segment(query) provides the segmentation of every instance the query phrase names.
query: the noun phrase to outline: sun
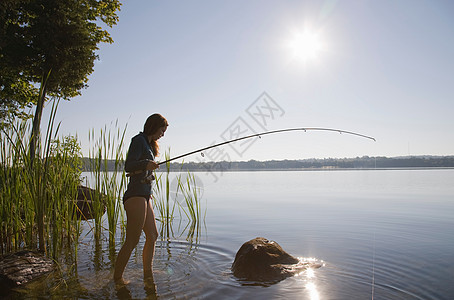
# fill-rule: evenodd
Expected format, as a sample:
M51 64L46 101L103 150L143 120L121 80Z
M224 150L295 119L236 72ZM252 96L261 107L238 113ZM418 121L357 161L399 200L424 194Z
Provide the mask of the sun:
M319 56L323 49L323 44L319 33L311 30L306 29L301 32L294 32L292 36L289 39L287 45L290 51L291 59L294 60L300 61L304 63L318 59Z

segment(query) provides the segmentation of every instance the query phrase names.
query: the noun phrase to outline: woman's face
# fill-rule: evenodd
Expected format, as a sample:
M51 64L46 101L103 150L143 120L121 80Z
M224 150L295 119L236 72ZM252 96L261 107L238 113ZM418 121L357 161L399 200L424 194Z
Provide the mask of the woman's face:
M150 136L151 140L157 140L162 137L163 137L167 128L167 126L162 126L164 127L160 127L155 133Z

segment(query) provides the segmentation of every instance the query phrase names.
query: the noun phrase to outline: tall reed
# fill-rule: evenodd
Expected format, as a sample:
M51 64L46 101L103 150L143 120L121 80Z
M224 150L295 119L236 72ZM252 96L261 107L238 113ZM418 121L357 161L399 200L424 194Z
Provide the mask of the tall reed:
M0 136L1 142L1 147L0 160L1 164L0 181L0 216L1 225L0 229L1 251L3 253L18 249L22 244L31 245L34 243L34 227L27 224L33 224L34 218L33 214L34 208L33 203L28 195L27 190L28 187L24 178L28 174L25 170L25 161L27 161L27 154L26 147L22 142L29 130L29 124L24 123L20 123L3 130Z
M52 108L47 126L45 139L37 138L36 153L32 160L29 153L30 137L30 124L26 121L15 124L3 130L0 135L1 148L0 155L0 205L1 225L0 229L1 249L2 254L24 248L38 248L46 252L50 256L57 257L65 240L70 245L77 243L79 222L74 214L75 202L70 200L75 199L80 173L80 151L76 138L69 137L61 141L57 136L59 125L54 124L58 103L58 99L52 103Z
M176 205L176 202L175 202L171 201L170 181L170 164L168 161L165 166L167 171L163 172L155 172L154 197L153 195L155 209L157 210L157 215L159 216L159 220L164 224L171 223L174 217L174 213ZM169 154L166 151L165 158L167 161L170 157ZM173 203L171 206L171 202Z
M197 185L196 179L194 175L188 172L186 178L182 179L181 173L177 178L178 185L177 192L180 190L184 198L185 206L183 206L188 208L183 210L186 215L191 222L196 222L196 223L200 222L202 215L202 208L199 196L200 191Z
M171 192L171 182L172 180L170 175L171 171L169 161L165 166L166 168L164 172L155 172L155 179L153 197L153 202L156 212L157 220L161 222L160 231L161 237L168 238L173 236L173 223L178 217L182 221L184 216L188 222L185 229L189 229L188 237L193 237L194 233L199 234L201 222L205 217L202 213L202 208L200 198L200 192L197 186L194 174L188 172L186 179L182 178L183 173L178 171L174 178L176 181L176 190ZM166 161L170 158L170 154L166 152L165 157ZM180 168L183 169L183 163ZM176 215L177 210L180 213Z
M123 212L122 203L121 199L126 185L126 176L123 167L123 156L124 140L126 128L120 129L117 120L113 129L105 127L100 132L98 137L93 129L90 134L90 141L94 143L93 147L90 153L90 168L94 185L93 187L94 191L92 197L93 210L92 212L95 222L95 237L99 237L102 229L102 217L106 209L108 227L109 241L112 247L114 244L117 226L119 219L122 218Z

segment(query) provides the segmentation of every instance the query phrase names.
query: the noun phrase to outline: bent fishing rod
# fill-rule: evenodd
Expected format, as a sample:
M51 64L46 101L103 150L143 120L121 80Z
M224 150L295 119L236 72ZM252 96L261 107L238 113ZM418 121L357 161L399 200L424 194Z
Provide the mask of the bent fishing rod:
M203 151L213 148L221 146L238 141L255 137L259 137L270 134L293 131L305 131L303 132L312 131L324 131L337 132L341 134L348 134L365 138L370 139L376 142L375 138L365 135L349 131L341 130L340 129L312 127L302 127L298 128L291 128L276 130L268 131L254 134L230 140L192 151L169 159L158 163L158 165L166 164L170 162L199 152L203 153ZM129 176L136 174L144 172L142 171L138 171L134 172L131 172L126 175Z
M184 157L213 148L217 147L238 141L255 137L260 137L264 135L278 133L282 132L297 131L329 131L348 134L370 139L376 142L375 138L354 132L336 129L326 128L289 128L287 129L283 129L270 131L259 133L254 134L238 138L230 140L220 143L203 148L192 151L175 157L169 159L162 162L158 163L158 165L165 164L174 160Z

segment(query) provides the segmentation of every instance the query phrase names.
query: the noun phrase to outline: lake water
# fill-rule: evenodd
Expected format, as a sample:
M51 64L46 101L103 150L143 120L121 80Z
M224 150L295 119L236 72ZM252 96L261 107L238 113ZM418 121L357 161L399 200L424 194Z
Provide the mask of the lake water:
M191 232L184 221L173 225L174 237L158 241L154 261L154 284L144 281L142 273L141 253L144 237L131 258L124 275L131 283L118 291L112 281L112 264L106 243L96 246L88 234L80 245L77 275L55 284L50 277L34 283L14 296L24 298L40 295L86 299L94 298L129 299L303 299L454 299L454 169L435 170L370 170L236 172L208 174L195 173L203 186L202 202L206 208L205 224L197 232ZM307 271L274 284L262 285L239 281L231 273L230 268L236 252L244 242L256 237L264 237L277 242L289 253L298 257L313 258L325 264L320 268ZM122 244L118 241L117 252Z

